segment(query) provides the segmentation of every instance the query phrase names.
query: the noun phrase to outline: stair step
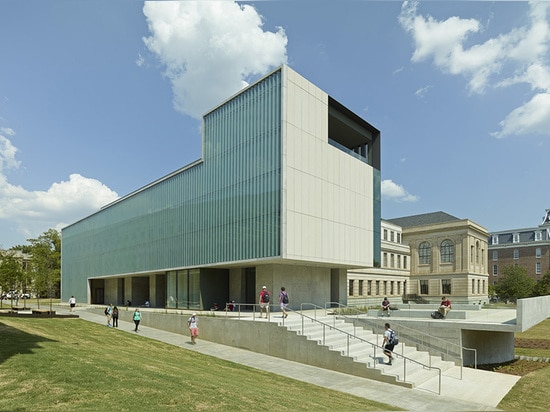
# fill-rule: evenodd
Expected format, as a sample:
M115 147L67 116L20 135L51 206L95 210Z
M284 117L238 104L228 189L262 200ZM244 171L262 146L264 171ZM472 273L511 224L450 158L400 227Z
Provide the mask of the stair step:
M332 316L317 316L317 322L309 319L302 319L296 316L289 319L285 318L284 322L278 322L279 326L284 326L288 331L304 336L309 340L352 359L356 363L364 365L368 368L380 370L383 375L394 376L398 381L410 383L417 386L431 379L438 374L438 370L422 366L429 364L444 371L452 371L456 366L454 362L442 360L440 356L430 356L428 352L417 350L415 346L410 346L402 342L395 348L395 359L392 365L386 365L387 358L380 346L383 341L383 336L361 327L355 327L350 323ZM413 361L403 358L403 356L415 360ZM324 325L318 322L325 322Z

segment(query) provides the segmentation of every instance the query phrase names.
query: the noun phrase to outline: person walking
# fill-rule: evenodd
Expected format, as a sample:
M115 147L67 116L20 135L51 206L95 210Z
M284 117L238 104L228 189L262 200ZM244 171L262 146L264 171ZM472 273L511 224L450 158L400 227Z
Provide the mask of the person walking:
M138 328L141 320L141 313L139 310L139 308L136 308L133 315L133 320L135 324L135 332L138 332Z
M198 328L198 319L196 313L194 312L187 322L188 328L190 332L191 340L192 344L196 344L196 339L199 333Z
M266 286L263 286L259 296L260 317L261 319L262 317L262 310L265 309L266 313L266 318L268 318L269 314L269 308L270 294Z
M111 327L111 323L113 307L112 304L109 304L106 308L104 312L107 318L107 326Z
M76 300L74 296L74 295L69 299L70 311L73 312L74 312L74 309L76 305Z
M115 305L113 308L112 316L113 326L114 327L118 327L118 323L119 315L118 307Z
M395 346L392 342L393 340L392 336L394 332L392 330L389 323L385 323L385 328L383 344L382 345L384 349L384 353L389 359L387 365L392 365L393 355L393 351Z
M285 288L286 287L281 287L281 291L279 295L279 301L282 312L283 313L282 317L285 318L288 316L287 310L287 306L289 302L289 298L288 293Z

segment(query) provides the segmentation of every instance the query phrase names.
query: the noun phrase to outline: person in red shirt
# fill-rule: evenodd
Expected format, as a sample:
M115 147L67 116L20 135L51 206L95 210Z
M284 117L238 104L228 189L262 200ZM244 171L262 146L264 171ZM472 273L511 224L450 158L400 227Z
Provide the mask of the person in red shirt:
M441 301L440 306L438 310L440 314L444 317L446 317L447 313L451 310L452 306L451 305L451 301L444 296Z
M263 286L259 296L260 317L261 319L262 317L262 313L263 309L265 309L266 315L266 319L269 315L269 308L270 294L266 286Z
M391 311L390 307L390 303L387 297L385 297L382 303L382 315L387 314L388 318L390 315Z

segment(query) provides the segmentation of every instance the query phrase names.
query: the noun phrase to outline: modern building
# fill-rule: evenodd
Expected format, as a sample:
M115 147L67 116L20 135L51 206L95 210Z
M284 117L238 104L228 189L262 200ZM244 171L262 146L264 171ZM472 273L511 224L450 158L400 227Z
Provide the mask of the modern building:
M204 115L202 123L202 155L200 159L121 198L89 216L62 229L62 300L74 295L79 302L122 304L130 300L135 306L149 300L153 307L206 308L231 300L252 304L257 303L260 289L265 285L276 296L281 286L285 286L294 305L303 302L321 305L330 301L347 302L347 269L372 267L380 251L380 131L288 67L281 66Z
M403 303L403 299L408 293L407 287L410 277L410 248L403 240L401 227L385 220L381 220L381 256L373 268L363 269L353 269L348 272L348 305L369 307L374 306L380 306L384 296L389 298L391 304Z
M550 268L550 209L547 209L540 225L528 228L491 232L489 238L489 245L490 273L489 280L491 284L496 284L501 276L503 268L510 266L520 266L526 269L528 275L537 281L541 279Z
M488 249L487 239L489 234L485 228L468 219L460 219L440 211L426 214L390 219L390 223L402 228L402 240L410 249L410 279L407 284L406 300L416 300L432 303L440 302L442 296L448 296L453 302L468 303L486 303L488 299L488 265L487 261Z

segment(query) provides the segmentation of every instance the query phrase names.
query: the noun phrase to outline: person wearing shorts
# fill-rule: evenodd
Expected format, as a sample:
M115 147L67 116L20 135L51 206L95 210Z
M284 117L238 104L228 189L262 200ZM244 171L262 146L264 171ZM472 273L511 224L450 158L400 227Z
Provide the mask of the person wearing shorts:
M288 296L288 292L286 292L285 287L281 287L281 291L279 295L279 299L280 307L283 313L282 317L285 318L289 315L288 314L286 310L289 300Z
M264 308L266 313L266 319L269 315L269 300L270 296L269 291L268 291L266 286L263 286L259 296L260 317L261 319L262 317L262 312Z
M70 307L70 311L73 312L76 305L76 300L73 294L69 300Z
M387 365L392 365L393 356L393 352L395 345L389 343L392 331L389 323L385 323L385 325L384 340L382 345L384 349L384 353L389 359Z
M192 315L188 320L187 322L190 333L191 339L192 344L196 344L196 339L199 333L198 328L198 319L196 313L192 313Z

